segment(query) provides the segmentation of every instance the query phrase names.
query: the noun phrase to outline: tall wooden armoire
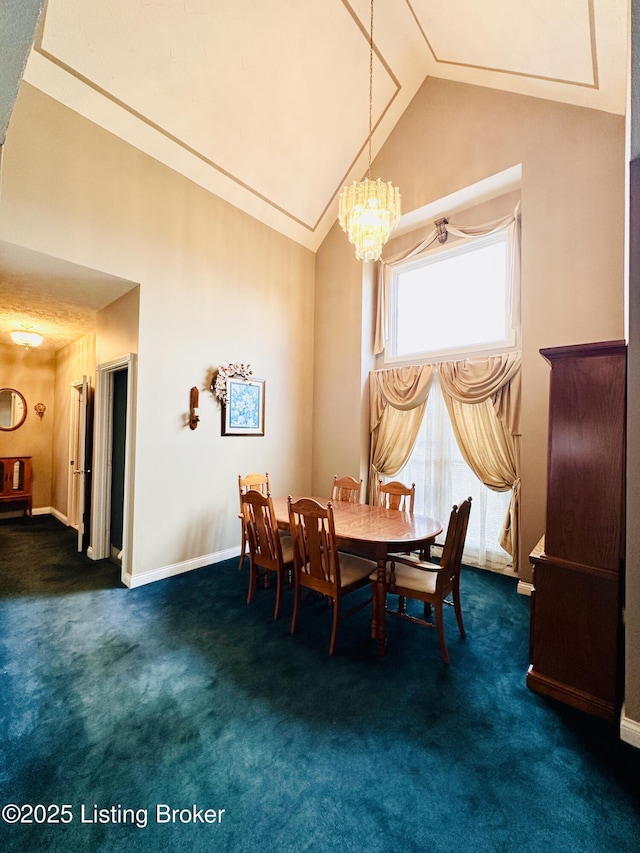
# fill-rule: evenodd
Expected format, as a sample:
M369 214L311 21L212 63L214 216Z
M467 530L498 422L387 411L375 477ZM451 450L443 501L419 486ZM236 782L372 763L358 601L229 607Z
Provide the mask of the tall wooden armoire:
M626 345L617 341L546 349L539 351L551 366L549 418L546 532L531 556L533 567L533 588L531 606L530 663L526 684L535 691L612 721L619 710L621 659L621 590L624 554L624 489L626 389Z

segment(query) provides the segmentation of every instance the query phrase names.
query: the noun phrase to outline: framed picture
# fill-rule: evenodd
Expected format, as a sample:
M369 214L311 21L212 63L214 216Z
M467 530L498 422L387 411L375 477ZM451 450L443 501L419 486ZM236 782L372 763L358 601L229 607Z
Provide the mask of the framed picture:
M265 381L258 379L245 379L239 378L227 378L226 385L227 389L226 402L222 408L222 435L264 435L264 421Z

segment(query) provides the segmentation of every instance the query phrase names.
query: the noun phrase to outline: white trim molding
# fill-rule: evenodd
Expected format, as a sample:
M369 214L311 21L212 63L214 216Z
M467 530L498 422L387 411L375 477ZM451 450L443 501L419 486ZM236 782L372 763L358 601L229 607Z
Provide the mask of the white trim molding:
M520 579L517 585L517 593L530 597L532 593L533 588L533 584L529 582L525 582Z
M434 220L446 216L450 216L513 191L520 190L522 183L522 164L517 164L511 167L477 182L463 189L416 209L409 211L401 216L399 224L393 233L393 238L412 231L426 224L433 225Z
M52 514L55 515L55 511L50 507L33 507L32 510L32 516L36 516ZM63 516L58 519L62 521L64 518ZM66 524L66 519L62 522Z
M636 748L640 749L640 722L633 720L626 716L625 708L623 705L620 724L620 734L621 740L631 745Z
M123 571L121 580L128 588L134 588L158 581L227 560L238 557L240 553L240 547L235 547L212 553L178 563L173 564L150 571L134 575Z
M59 521L66 526L69 526L69 521L67 516L55 508L50 506L49 510L51 515Z

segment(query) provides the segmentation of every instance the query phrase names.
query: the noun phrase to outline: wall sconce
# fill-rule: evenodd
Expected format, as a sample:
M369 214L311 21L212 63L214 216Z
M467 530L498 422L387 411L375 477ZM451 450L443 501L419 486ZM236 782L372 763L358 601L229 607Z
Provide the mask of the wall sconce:
M36 404L35 403L34 410L40 419L42 419L46 410L46 407L44 403L40 402Z
M198 388L194 386L190 391L190 405L189 426L191 430L196 430L199 420L199 393Z

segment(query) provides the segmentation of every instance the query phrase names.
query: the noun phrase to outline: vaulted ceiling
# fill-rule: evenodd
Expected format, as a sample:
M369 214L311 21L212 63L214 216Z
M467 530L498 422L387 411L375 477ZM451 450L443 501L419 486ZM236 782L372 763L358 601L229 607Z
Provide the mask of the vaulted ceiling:
M367 166L370 0L101 0L48 0L24 73L24 80L273 228L315 251L336 219L338 194L344 184L363 177ZM623 114L626 102L628 0L483 0L377 0L375 7L373 82L373 156L379 150L428 75Z

